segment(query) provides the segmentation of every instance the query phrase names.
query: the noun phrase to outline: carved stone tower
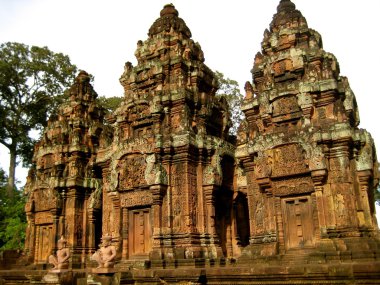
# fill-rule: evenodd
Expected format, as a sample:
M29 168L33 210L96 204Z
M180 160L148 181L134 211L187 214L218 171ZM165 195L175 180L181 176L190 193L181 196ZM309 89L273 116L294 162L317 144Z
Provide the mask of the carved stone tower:
M315 31L309 28L305 19L290 0L282 0L279 5L268 30L264 32L261 52L257 53L252 71L253 84L246 83L246 96L243 109L247 119L240 130L240 140L236 153L248 181L248 196L250 208L250 245L246 252L248 255L268 256L285 254L297 249L315 253L330 252L335 255L348 255L353 258L364 256L373 256L375 251L379 251L378 245L374 246L374 236L377 232L376 218L374 214L373 189L378 182L378 166L373 142L369 133L362 129L358 129L359 119L355 97L346 78L340 75L338 62L333 55L323 50L321 36Z
M226 224L221 226L224 237L227 230L227 220L223 217L216 221L215 196L216 192L223 192L226 200L232 197L233 164L234 146L227 141L229 125L228 112L226 100L215 98L215 93L218 87L214 74L204 63L204 57L200 45L191 39L191 33L173 5L166 5L149 30L148 39L144 41L138 41L136 53L137 67L127 62L120 81L124 89L124 100L110 121L114 127L114 137L112 143L100 150L96 162L102 168L104 185L103 192L103 234L110 233L121 249L121 260L151 259L160 263L162 259L169 260L180 260L221 256L222 250L219 244L214 223ZM225 236L224 247L227 243Z
M58 115L51 117L41 139L35 146L33 161L34 166L29 172L25 189L28 199L25 207L28 221L25 250L29 258L36 263L46 263L49 255L54 253L60 236L65 236L73 254L73 263L77 264L84 262L83 255L95 249L95 244L90 239L94 236L90 224L94 219L92 215L101 200L101 180L94 178L100 176L93 164L96 153L99 146L99 136L103 128L103 109L96 104L95 99L97 95L92 88L89 75L81 70L69 92L69 100L59 107Z

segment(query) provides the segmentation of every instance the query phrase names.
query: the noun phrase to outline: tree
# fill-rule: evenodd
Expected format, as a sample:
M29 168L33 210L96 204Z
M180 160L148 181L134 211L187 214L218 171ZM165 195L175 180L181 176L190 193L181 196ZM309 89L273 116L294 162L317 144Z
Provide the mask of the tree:
M216 93L217 96L224 96L228 102L229 108L229 114L232 124L232 126L229 131L231 135L236 135L239 125L244 116L243 112L241 110L241 105L244 98L240 91L237 81L224 77L224 74L218 71L214 71L215 74L218 81L219 87Z
M25 200L21 192L14 188L12 197L9 197L6 190L7 182L8 179L3 169L0 168L0 250L7 249L22 249L25 240L26 220L25 211L24 213Z
M17 163L17 158L21 158L24 166L29 166L33 150L34 141L29 134L33 129L41 130L46 124L48 116L51 114L58 104L57 98L62 95L65 88L69 87L74 78L77 69L75 65L71 64L69 57L60 53L55 53L51 51L46 47L28 46L21 43L16 43L8 42L0 45L0 120L2 124L2 128L0 128L0 143L8 148L10 155L10 161L8 182L7 189L8 194L12 195L15 184L15 170Z
M121 103L124 99L123 97L112 96L112 97L99 96L97 99L100 105L106 110L107 114L112 113L119 107Z
M377 187L377 188L374 189L374 197L376 204L380 206L380 183Z

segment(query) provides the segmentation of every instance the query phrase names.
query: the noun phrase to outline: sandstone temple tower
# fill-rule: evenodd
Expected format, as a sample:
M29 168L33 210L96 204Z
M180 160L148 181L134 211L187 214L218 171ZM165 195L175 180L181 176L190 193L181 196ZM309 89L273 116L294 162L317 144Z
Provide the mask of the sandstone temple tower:
M81 70L69 92L71 98L60 106L57 116L52 117L35 149L34 166L30 171L25 189L28 196L26 207L28 222L25 251L30 263L43 265L54 251L61 236L65 238L72 254L70 268L87 268L93 266L89 258L98 247L102 236L110 236L117 252L116 270L122 272L134 266L149 270L179 267L208 268L203 274L220 285L222 280L236 280L237 276L268 276L263 266L278 266L285 270L270 270L274 281L290 276L287 268L293 264L305 266L310 263L327 265L312 277L328 280L322 271L336 270L341 262L355 263L368 262L371 266L363 266L365 273L374 274L379 269L380 247L379 232L375 215L373 191L379 181L378 164L373 140L368 132L359 128L359 115L355 97L346 77L340 75L338 60L333 55L323 50L321 35L308 27L306 20L290 0L281 0L269 28L265 30L260 52L255 56L251 82L245 84L246 94L242 108L245 116L236 138L229 135L230 120L227 101L216 94L218 83L214 74L206 64L200 44L193 40L189 29L172 4L165 5L150 29L146 41L138 41L136 51L137 65L126 62L120 82L124 89L123 102L113 114L104 118L104 110L98 103L87 73ZM182 281L200 273L180 271ZM300 278L311 271L306 269L295 274ZM142 273L139 284L151 281ZM209 269L227 265L224 271ZM166 273L156 271L154 277ZM355 279L356 273L352 271L350 276Z
M101 207L101 177L100 168L95 165L95 155L99 147L100 133L106 133L106 128L103 124L103 109L97 105L96 100L97 95L90 84L90 77L86 72L81 71L69 91L69 100L60 106L57 116L51 117L40 141L36 144L34 152L34 162L36 166L29 171L25 188L28 198L25 209L28 221L26 236L25 250L28 257L36 263L47 263L47 258L57 247L57 242L61 236L65 236L73 251L75 258L96 249L94 239L100 239L94 231L95 216ZM72 260L79 263L84 260Z
M247 177L249 207L250 211L250 253L254 255L272 255L283 254L293 249L302 249L321 252L332 251L355 255L354 251L373 255L372 239L378 232L374 208L373 188L378 184L378 166L373 142L369 133L357 127L360 121L356 101L347 79L339 74L339 64L333 55L323 50L321 35L308 27L305 19L292 2L282 0L279 5L268 30L264 32L261 52L256 54L252 71L253 84L246 83L246 97L243 107L247 122L241 129L240 141L237 147L236 156Z
M204 63L204 57L200 45L191 39L191 33L173 5L166 5L149 30L149 39L137 42L137 49L135 53L138 63L134 68L128 61L120 80L124 90L124 100L112 120L114 131L112 142L100 149L95 162L102 168L104 186L103 191L103 233L111 233L115 242L119 243L122 260L142 258L155 260L197 258L210 254L218 254L214 219L215 211L213 198L216 190L222 186L226 192L232 192L233 164L234 146L227 141L229 123L226 102L215 97L217 86L214 74ZM222 176L223 167L228 169L229 175Z

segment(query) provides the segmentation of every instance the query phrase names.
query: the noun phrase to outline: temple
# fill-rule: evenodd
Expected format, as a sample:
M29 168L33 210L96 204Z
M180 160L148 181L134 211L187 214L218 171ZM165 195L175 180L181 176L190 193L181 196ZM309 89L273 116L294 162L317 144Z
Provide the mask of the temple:
M343 280L354 280L362 284L380 284L380 237L375 215L374 191L379 181L379 169L373 140L368 132L359 128L359 114L354 94L346 77L340 75L338 60L333 55L323 50L321 35L308 27L306 20L290 0L281 0L254 60L251 81L245 84L245 97L242 107L245 116L235 137L230 135L229 105L224 97L216 96L218 81L212 70L206 66L201 46L192 39L190 30L173 5L165 5L158 19L151 25L146 41L138 41L136 51L137 65L126 62L120 82L124 89L124 100L113 114L106 116L90 83L90 75L81 70L69 91L69 100L61 105L56 116L52 116L34 152L34 165L29 172L25 189L28 198L25 208L28 222L25 247L25 257L35 270L42 270L48 263L48 257L56 252L60 238L64 237L70 252L69 270L76 270L75 284L109 284L103 279L97 283L80 273L97 266L90 258L99 247L103 235L117 255L107 274L119 274L114 284L320 284L328 279L331 284L347 284Z

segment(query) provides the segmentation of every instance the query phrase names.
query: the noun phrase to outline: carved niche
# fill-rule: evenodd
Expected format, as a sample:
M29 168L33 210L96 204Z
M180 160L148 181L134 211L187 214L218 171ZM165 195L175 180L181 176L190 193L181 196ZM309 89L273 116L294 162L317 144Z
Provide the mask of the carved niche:
M301 111L300 110L296 96L285 96L277 99L273 102L273 116L279 116L286 115L294 113Z
M282 75L286 72L291 70L293 67L292 61L289 59L285 59L274 63L273 66L274 76L277 77Z

